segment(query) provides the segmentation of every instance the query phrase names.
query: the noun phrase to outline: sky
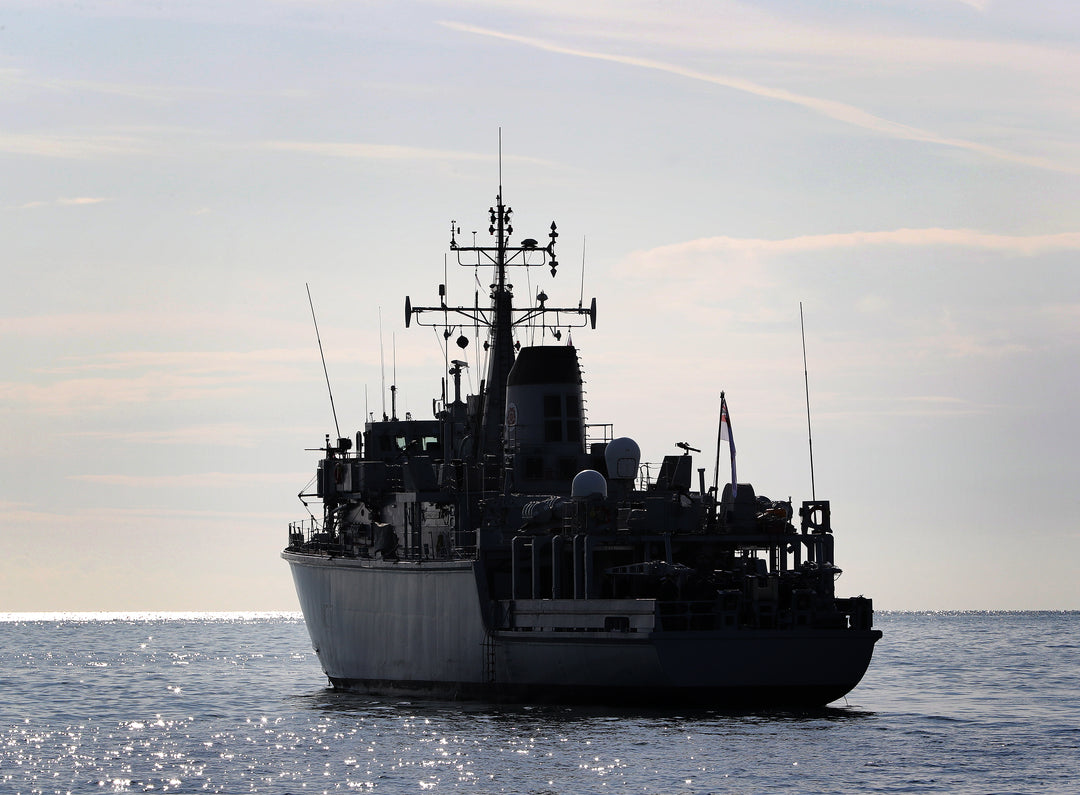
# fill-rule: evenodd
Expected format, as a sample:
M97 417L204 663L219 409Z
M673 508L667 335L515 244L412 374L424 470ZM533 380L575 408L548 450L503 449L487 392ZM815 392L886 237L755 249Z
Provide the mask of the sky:
M989 0L465 2L2 0L0 10L0 394L0 611L298 610L283 550L326 434L336 435L305 284L310 288L342 435L353 435L396 382L399 412L427 419L443 373L441 338L429 328L404 328L403 299L431 306L445 278L450 302L472 303L474 273L444 260L452 221L482 242L501 177L517 236L543 239L552 220L559 224L559 274L512 273L520 301L542 289L562 306L597 297L598 328L573 331L586 376L588 419L637 440L648 463L691 443L712 478L721 390L729 406L740 481L775 499L831 499L841 595L869 595L881 610L1080 609L1080 417L1080 17L1073 3ZM469 357L473 389L481 365Z

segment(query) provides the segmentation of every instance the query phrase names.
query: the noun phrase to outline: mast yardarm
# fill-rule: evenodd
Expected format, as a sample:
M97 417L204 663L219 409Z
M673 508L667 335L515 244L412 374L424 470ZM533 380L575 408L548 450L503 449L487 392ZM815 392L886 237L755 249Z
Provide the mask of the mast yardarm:
M596 301L592 299L590 308L547 306L547 296L541 293L535 306L518 309L513 306L513 285L506 280L510 266L530 267L547 266L554 278L558 268L554 245L559 235L555 222L551 223L546 247L531 238L524 239L517 245L510 244L512 208L503 204L501 185L494 207L489 208L489 234L494 237L494 246L461 246L456 239L460 231L452 221L450 248L456 255L458 264L464 267L494 267L494 279L490 287L490 307L449 306L445 300L446 286L440 285L440 306L412 306L410 298L406 297L405 318L407 328L415 315L418 324L443 328L446 340L459 328L487 329L485 349L488 353L488 368L483 388L479 447L476 454L497 455L501 453L507 377L515 361L516 346L513 337L515 327L532 324L539 318L560 336L559 328L583 327L587 322L595 329ZM425 313L441 313L441 319L424 322L420 316Z

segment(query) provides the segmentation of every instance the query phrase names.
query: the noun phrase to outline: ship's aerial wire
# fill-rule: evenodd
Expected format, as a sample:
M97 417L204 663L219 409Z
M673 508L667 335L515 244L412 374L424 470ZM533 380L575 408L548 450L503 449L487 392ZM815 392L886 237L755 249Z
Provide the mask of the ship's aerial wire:
M314 325L323 368L330 400L337 438L341 438L340 430L337 417L324 354L314 309L309 285L305 283Z
M448 368L448 339L443 337L439 330L439 326L431 326L433 333L436 338L437 345L442 353L444 354L444 363Z
M811 423L810 404L808 382L808 375L805 340L805 332L803 316L803 306L800 300L800 325L802 341L802 347L804 366L804 379L806 395L809 453L811 482L812 492L812 499L816 501L816 492L815 488Z

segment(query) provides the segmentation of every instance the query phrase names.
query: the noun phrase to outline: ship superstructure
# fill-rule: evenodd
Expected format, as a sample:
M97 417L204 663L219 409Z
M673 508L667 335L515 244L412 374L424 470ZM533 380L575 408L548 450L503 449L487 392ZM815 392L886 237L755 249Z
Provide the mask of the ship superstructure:
M512 245L512 210L503 203L501 186L489 219L490 246L462 245L452 222L450 248L460 265L493 273L487 300L468 306L448 306L444 283L436 305L416 306L406 297L404 322L438 327L446 344L446 371L431 419L397 418L396 407L352 438L326 439L313 490L300 498L321 501L323 515L291 525L285 552L314 647L333 686L369 692L508 700L644 703L690 702L702 705L822 705L846 695L862 678L881 633L873 628L870 598L837 598L829 501L809 500L799 506L797 527L792 503L758 496L750 483L706 484L705 468L695 469L690 445L664 458L655 477L642 467L638 445L606 425L587 422L583 370L569 330L596 324L596 304L554 307L542 290L531 307L515 308L510 269L537 267L557 272L555 223L543 244L530 237ZM470 331L482 341L488 364L477 394L461 394ZM539 327L544 345L521 344ZM464 358L450 360L451 339Z

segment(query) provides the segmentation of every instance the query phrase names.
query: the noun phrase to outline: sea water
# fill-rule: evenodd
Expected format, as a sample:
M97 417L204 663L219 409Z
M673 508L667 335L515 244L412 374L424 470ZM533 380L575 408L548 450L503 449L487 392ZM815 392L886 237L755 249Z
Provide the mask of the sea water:
M848 698L819 710L741 712L490 705L373 698L329 691L299 615L289 614L104 615L0 615L0 793L163 792L290 793L464 791L484 793L849 793L874 792L1027 793L1080 792L1080 613L882 613L875 622L884 632L864 681Z

